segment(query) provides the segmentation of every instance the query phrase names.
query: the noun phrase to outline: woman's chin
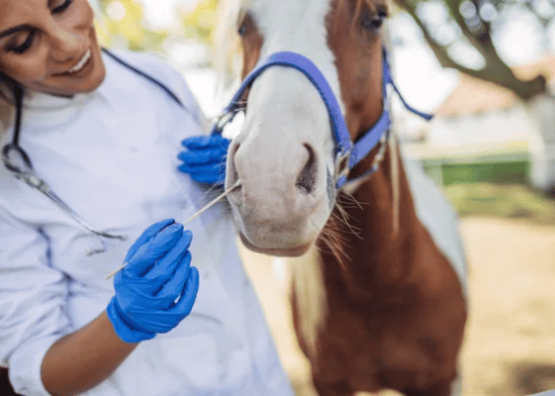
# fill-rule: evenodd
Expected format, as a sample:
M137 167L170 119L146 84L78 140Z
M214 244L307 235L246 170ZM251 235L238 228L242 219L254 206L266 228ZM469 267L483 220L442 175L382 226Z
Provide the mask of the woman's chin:
M258 247L250 242L241 232L240 234L240 238L244 246L248 249L254 252L270 256L281 257L298 257L303 255L308 252L313 243L311 242L307 244L291 248L262 248Z

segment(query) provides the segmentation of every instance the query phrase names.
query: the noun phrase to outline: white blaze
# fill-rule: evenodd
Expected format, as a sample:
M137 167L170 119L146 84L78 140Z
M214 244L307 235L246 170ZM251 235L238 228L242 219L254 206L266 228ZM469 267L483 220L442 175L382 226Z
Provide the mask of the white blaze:
M281 67L272 67L261 75L255 82L249 95L249 108L244 128L237 139L247 145L250 139L260 139L260 134L269 134L269 141L278 138L287 145L302 144L307 141L315 146L319 156L326 159L326 166L333 175L334 167L333 154L335 145L332 134L327 110L320 96L310 81L299 71ZM302 54L313 62L324 75L341 105L340 86L334 55L327 43L326 18L331 8L332 0L258 0L242 1L238 0L227 4L227 22L233 27L242 12L250 12L264 41L261 50L261 59L279 51L289 51ZM294 282L300 328L304 338L313 354L319 326L325 317L326 302L321 261L316 250L312 249L305 257L286 260ZM262 160L269 157L278 158L278 168L287 171L287 162L279 163L279 158L272 151L275 147L266 147L267 153L258 153L253 157ZM319 221L323 216L315 215ZM270 185L261 187L272 189Z

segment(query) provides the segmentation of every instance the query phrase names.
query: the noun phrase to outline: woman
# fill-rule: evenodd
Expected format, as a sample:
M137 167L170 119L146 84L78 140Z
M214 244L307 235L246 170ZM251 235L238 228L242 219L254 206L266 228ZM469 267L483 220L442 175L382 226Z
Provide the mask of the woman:
M238 257L233 229L220 206L184 227L180 225L205 203L205 189L194 181L215 181L220 175L201 165L225 151L225 141L192 137L184 143L195 151L182 153L181 172L176 169L180 139L202 134L200 110L180 76L157 59L144 55L102 53L95 36L92 11L86 0L0 0L0 81L5 103L14 115L0 141L7 165L0 168L0 366L9 369L10 382L21 395L281 395L292 395L291 387L280 365L259 304ZM25 169L26 154L35 173L15 178L12 170ZM125 263L125 268L108 282L105 276ZM35 182L44 179L49 189Z

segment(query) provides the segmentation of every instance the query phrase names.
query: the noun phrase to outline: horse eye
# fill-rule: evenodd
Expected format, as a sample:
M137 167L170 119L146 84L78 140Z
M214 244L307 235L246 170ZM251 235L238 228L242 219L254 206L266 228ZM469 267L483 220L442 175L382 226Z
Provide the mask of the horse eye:
M243 21L238 30L238 34L243 37L247 34L248 30L247 24L246 20L244 21Z
M381 28L383 24L384 20L388 15L383 11L381 10L376 14L369 15L367 14L362 15L361 20L361 26L365 29L371 31L375 31Z

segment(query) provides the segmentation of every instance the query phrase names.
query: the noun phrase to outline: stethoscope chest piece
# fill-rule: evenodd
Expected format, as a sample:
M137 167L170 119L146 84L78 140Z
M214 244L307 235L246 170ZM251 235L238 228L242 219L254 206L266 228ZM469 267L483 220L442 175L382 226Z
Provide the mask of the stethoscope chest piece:
M104 252L107 248L103 238L116 239L124 241L128 238L124 235L114 235L101 231L97 230L91 226L73 210L56 194L52 190L46 182L38 176L34 170L29 157L16 143L12 142L4 146L2 150L2 159L5 167L18 179L23 181L30 187L39 191L47 197L69 216L75 220L78 224L92 233L101 238L102 244L102 248L88 250L84 253L88 256L95 254Z

